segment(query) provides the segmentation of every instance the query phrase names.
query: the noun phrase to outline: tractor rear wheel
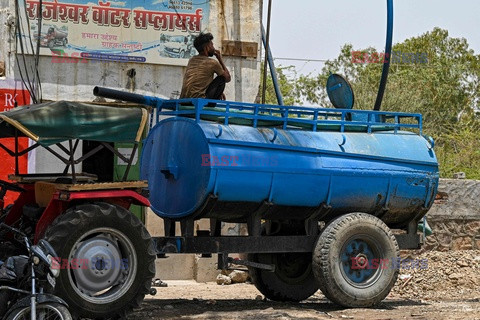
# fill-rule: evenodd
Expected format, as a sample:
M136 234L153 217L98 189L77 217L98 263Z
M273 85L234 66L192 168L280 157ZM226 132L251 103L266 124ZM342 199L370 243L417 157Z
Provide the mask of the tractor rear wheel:
M155 253L151 237L140 220L124 208L105 202L81 204L71 208L57 218L47 231L46 238L52 245L61 259L61 271L57 281L55 293L66 301L74 317L97 318L111 318L124 317L132 309L139 306L145 295L149 293L152 279L155 273Z

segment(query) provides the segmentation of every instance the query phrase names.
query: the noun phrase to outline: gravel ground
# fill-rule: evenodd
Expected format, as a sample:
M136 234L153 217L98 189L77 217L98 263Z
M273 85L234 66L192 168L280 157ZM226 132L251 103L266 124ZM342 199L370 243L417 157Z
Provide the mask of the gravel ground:
M440 319L452 320L459 319L465 320L476 319L480 320L480 249L470 251L428 252L402 252L401 259L406 259L398 280L390 295L377 308L367 309L347 309L336 306L323 297L320 291L302 303L283 303L266 300L256 289L254 285L248 283L227 285L218 285L214 283L197 283L193 281L167 281L169 287L157 289L157 294L146 298L140 309L130 315L128 319L245 319L249 320L266 319L413 319L421 320ZM412 261L418 263L412 268Z

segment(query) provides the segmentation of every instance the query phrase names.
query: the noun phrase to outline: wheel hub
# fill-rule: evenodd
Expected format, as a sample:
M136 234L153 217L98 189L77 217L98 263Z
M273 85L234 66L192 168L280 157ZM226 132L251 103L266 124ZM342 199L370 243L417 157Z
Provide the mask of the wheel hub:
M345 279L353 285L358 286L367 286L376 279L381 271L378 265L372 265L373 259L380 257L380 251L374 242L366 241L367 237L364 238L366 239L358 238L347 241L341 252L340 260L342 273Z
M121 282L124 274L122 259L122 255L116 239L112 236L108 234L102 234L81 242L74 249L74 254L69 258L79 260L86 263L88 267L78 268L73 270L79 290L90 295L94 295L99 292L111 287Z
M358 267L362 269L367 268L368 266L368 259L366 255L362 253L360 254L359 254L355 257L354 258Z
M301 283L304 279L308 277L311 271L311 256L302 253L298 254L290 253L288 254L275 255L275 259L276 273L281 279L287 283L292 284Z

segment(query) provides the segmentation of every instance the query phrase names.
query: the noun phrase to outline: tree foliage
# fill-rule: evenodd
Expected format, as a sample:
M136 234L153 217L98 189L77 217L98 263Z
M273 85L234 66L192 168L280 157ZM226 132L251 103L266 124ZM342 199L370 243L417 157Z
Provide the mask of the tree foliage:
M476 55L470 48L466 39L450 37L447 30L436 28L431 31L394 45L392 51L400 55L405 53L426 54L428 62L415 60L395 62L392 60L386 89L381 110L417 113L423 114L424 126L424 133L433 136L436 142L436 152L440 164L441 176L450 178L455 172L464 171L468 178L480 179L480 55ZM303 102L323 107L331 107L325 88L326 80L331 73L337 73L345 76L352 85L355 95L355 109L373 109L378 90L382 69L382 63L352 63L352 52L361 51L371 58L376 52L375 48L354 49L352 45L345 43L336 59L327 62L319 75L297 75L293 67L288 67L295 77L287 78L284 73L285 67L279 69L281 87L288 105ZM272 85L267 101L271 103L276 103Z
M302 103L301 97L297 93L298 87L296 81L292 81L287 75L286 72L292 72L296 73L294 66L288 66L284 67L280 66L275 68L276 70L278 85L280 89L283 99L285 105L298 105ZM267 79L267 83L265 95L265 99L267 104L277 104L277 99L276 94L274 88L273 82L270 76ZM261 96L257 97L257 102L261 102ZM263 64L262 69L263 71ZM263 73L262 76L263 79Z

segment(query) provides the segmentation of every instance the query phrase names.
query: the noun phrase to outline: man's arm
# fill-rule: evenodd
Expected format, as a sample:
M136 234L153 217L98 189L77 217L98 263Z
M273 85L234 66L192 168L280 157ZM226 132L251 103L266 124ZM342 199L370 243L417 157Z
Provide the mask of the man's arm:
M224 72L223 73L218 75L221 76L225 77L225 79L227 83L231 81L231 76L227 68L224 63L221 53L219 50L215 50L215 52L214 54L217 59L219 62Z

